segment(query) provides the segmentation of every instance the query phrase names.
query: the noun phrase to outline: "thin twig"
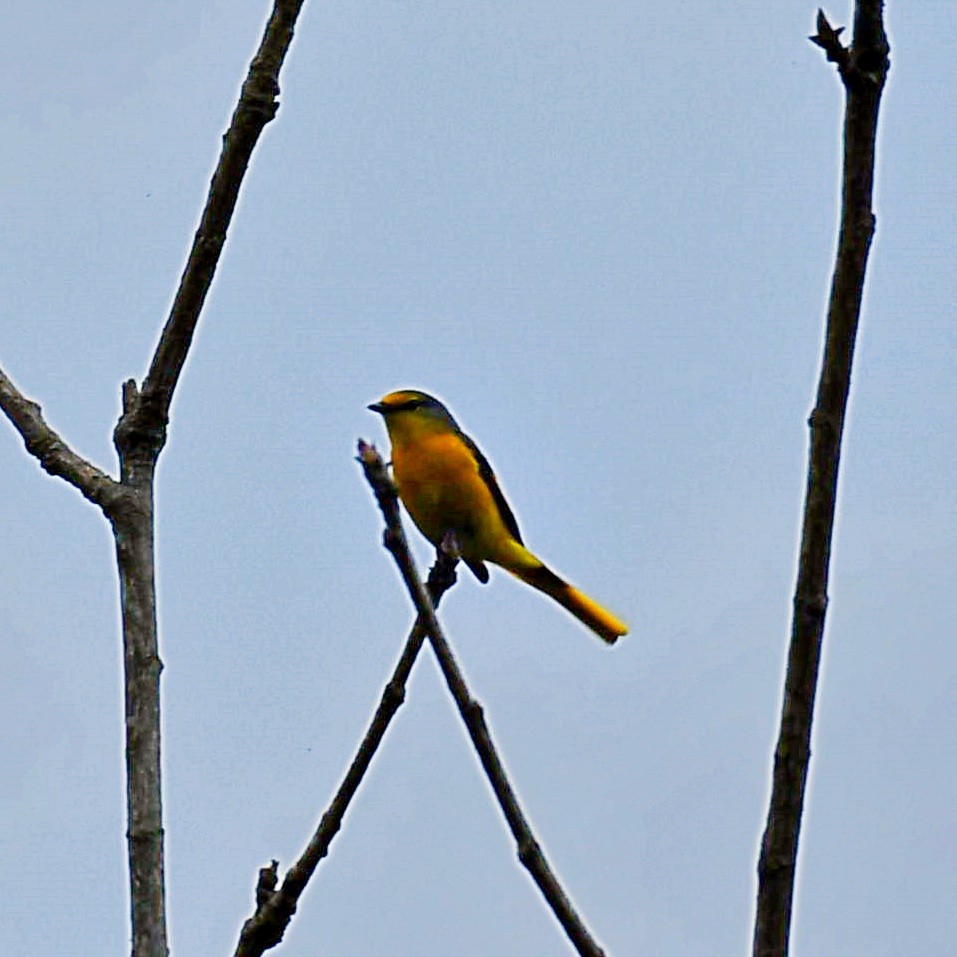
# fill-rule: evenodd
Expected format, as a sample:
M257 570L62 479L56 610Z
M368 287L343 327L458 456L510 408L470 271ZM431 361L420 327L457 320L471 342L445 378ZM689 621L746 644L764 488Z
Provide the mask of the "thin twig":
M580 917L548 862L523 811L493 742L485 719L482 705L472 696L448 643L440 630L430 632L429 637L449 689L452 695L517 845L519 859L532 877L578 953L590 957L600 957L605 954Z
M294 25L305 0L276 0L259 47L252 60L228 129L223 138L223 147L210 183L207 199L182 277L138 400L117 427L120 436L129 431L146 433L162 444L173 394L181 374L202 308L214 277L250 158L264 127L277 115L280 70L293 38Z
M44 420L40 406L23 395L0 368L0 406L22 438L28 453L35 457L43 469L53 476L61 478L79 490L84 497L109 513L122 494L121 486L114 479L72 450L60 436Z
M256 892L256 910L243 926L234 957L260 957L264 952L280 943L295 911L302 893L341 827L345 815L383 739L392 719L405 699L405 686L427 634L420 616L414 624L390 679L384 689L378 706L347 772L302 855L289 869L278 889L278 862L274 860L270 866L260 869ZM437 607L443 595L454 583L457 557L441 548L425 584L433 606ZM398 521L398 510L393 517L387 517L387 522ZM386 481L391 485L391 481L383 468Z
M816 403L809 422L811 437L804 515L789 654L768 815L758 866L758 890L753 946L754 957L785 957L788 949L799 836L809 762L812 722L827 603L827 587L841 446L867 260L875 226L872 203L876 133L880 100L889 67L889 48L883 25L883 0L857 0L852 47L844 50L839 43L840 30L834 30L819 10L816 36L811 38L839 68L846 95L841 226L827 319L826 339Z
M530 874L578 953L590 957L603 957L604 953L578 914L544 855L523 811L490 735L481 706L472 696L435 615L428 593L419 580L400 521L396 490L375 448L360 441L359 458L387 519L386 546L392 553L421 620L425 622L426 629L449 688L517 845L519 858Z

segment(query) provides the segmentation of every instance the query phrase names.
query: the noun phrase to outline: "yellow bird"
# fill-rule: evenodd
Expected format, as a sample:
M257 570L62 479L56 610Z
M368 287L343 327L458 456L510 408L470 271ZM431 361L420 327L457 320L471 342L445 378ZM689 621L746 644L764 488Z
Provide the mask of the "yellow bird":
M391 442L392 470L400 497L415 524L427 539L437 547L447 532L455 532L462 559L482 584L490 580L485 561L499 565L524 582L552 597L606 642L613 643L627 632L627 626L618 618L554 573L524 546L517 522L498 484L490 464L473 441L459 427L445 406L433 397L420 391L403 390L390 393L367 408L383 416Z

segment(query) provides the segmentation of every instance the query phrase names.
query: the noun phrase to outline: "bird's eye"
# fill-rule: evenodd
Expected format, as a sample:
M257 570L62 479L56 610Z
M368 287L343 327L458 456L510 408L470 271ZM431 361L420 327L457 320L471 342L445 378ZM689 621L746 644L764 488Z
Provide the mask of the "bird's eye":
M414 411L426 405L425 401L420 399L412 398L397 403L392 406L390 411L395 412Z

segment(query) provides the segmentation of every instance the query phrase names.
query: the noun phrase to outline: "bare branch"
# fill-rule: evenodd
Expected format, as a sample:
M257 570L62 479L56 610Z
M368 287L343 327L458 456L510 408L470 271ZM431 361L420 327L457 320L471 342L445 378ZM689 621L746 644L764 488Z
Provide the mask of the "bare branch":
M117 427L117 444L119 449L137 440L152 446L163 444L172 397L186 358L205 299L211 286L250 157L266 124L274 118L278 110L279 73L293 38L294 25L305 0L276 0L260 45L252 61L228 130L224 137L222 151L211 182L207 200L178 289L139 398Z
M113 434L120 461L119 483L73 452L43 419L39 405L25 398L0 371L0 405L44 469L70 482L106 513L113 526L120 583L125 682L128 838L132 947L133 957L167 957L160 761L160 672L156 610L153 494L156 462L165 442L169 408L222 248L250 157L264 126L277 114L278 78L304 0L276 0L261 43L250 66L210 186L207 201L179 287L141 393L132 379L123 385L123 412ZM263 897L269 893L268 881L261 879Z
M158 645L155 576L153 468L147 473L140 473L142 484L126 489L134 507L124 509L113 524L120 589L123 636L128 828L127 832L133 957L168 957L165 899L164 832L162 820L160 688L162 666Z
M590 957L600 957L604 953L576 911L544 855L523 811L490 735L481 706L471 695L436 617L428 595L418 578L400 521L396 491L375 448L360 442L360 460L388 522L385 542L394 557L428 635L451 693L517 845L519 858L530 874L578 953Z
M86 498L109 514L123 497L122 485L73 451L58 434L43 420L41 407L21 394L12 382L0 368L0 407L22 437L27 451L38 460L42 468L51 475L63 479L78 489Z
M435 618L434 610L446 589L453 583L456 557L444 541L425 587L418 580L402 527L396 489L375 447L359 442L359 459L386 520L385 545L395 557L418 610L417 620L355 758L305 852L287 874L277 891L277 862L260 870L256 891L257 911L244 925L234 957L258 957L281 941L306 885L340 827L344 814L364 775L393 715L404 700L405 683L427 633L431 639L448 683L518 845L520 859L531 874L580 954L598 957L603 954L580 919L549 866L520 807L490 737L480 706L471 696Z
M340 829L346 812L364 777L395 713L405 700L405 687L426 635L422 621L419 617L412 629L363 739L335 795L304 852L288 872L277 891L278 861L260 870L256 891L256 912L244 924L234 957L260 957L264 952L280 943L296 909L300 897L320 862L327 854L332 841ZM456 557L440 548L426 585L434 607L438 605L445 591L454 584ZM391 480L383 469L386 481L391 485Z
M819 12L817 42L837 64L846 91L841 227L828 311L825 347L815 407L809 420L811 439L801 544L779 736L775 752L771 797L758 868L759 881L753 947L754 957L785 957L788 948L799 835L810 755L810 740L827 602L827 587L841 446L867 261L875 226L872 202L876 134L880 100L889 67L889 48L882 21L883 0L857 0L853 44L848 50L839 49L838 33Z
M113 433L128 506L113 517L121 596L125 674L128 841L133 957L168 957L165 911L164 841L161 798L160 679L162 664L159 655L156 607L154 529L154 483L156 462L165 442L169 408L223 245L249 159L260 133L277 111L278 75L292 38L292 30L303 0L276 0L259 49L253 59L229 128L186 268L142 391L132 379L123 386L123 413Z

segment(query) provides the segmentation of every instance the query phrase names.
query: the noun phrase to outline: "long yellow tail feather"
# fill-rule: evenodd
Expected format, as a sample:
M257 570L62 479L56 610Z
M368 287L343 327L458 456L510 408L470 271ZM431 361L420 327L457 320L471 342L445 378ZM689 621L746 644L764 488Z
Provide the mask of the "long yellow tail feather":
M537 567L508 569L517 577L539 590L550 596L607 643L612 644L628 632L628 627L623 621L578 589L563 580L544 565L540 563Z

